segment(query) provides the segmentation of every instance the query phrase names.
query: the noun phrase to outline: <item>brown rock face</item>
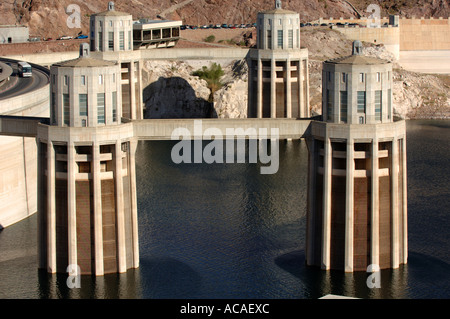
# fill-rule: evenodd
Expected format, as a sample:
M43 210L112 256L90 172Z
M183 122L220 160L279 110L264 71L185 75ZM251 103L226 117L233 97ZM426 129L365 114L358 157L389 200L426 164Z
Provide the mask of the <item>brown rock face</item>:
M161 15L166 18L182 20L184 24L196 25L225 23L230 24L252 23L256 21L256 16L258 12L274 8L275 0L141 0L116 0L116 10L131 13L134 19L145 18L156 18ZM24 24L30 26L30 34L34 36L54 38L63 35L77 35L80 31L87 35L89 27L89 18L91 14L106 10L108 0L89 1L83 0L18 0L0 2L0 15L2 19L2 24ZM388 0L384 1L364 0L307 0L303 1L293 0L283 0L282 4L283 8L298 12L302 22L315 20L321 17L354 17L358 15L349 3L353 5L360 14L367 15L366 9L370 3L377 3L381 9L381 15L396 14L409 17L413 15L437 18L441 16L445 18L449 16L450 6L448 0ZM72 12L66 13L67 7L71 4L80 6L81 29L72 29L67 26L67 19Z

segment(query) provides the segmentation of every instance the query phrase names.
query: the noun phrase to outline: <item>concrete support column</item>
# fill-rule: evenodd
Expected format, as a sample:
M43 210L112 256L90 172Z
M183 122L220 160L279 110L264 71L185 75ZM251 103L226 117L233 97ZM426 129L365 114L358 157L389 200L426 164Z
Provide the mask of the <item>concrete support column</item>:
M137 141L132 139L129 143L130 146L129 151L129 171L131 190L131 206L132 228L133 255L133 267L138 269L139 265L139 248L138 227L137 204L137 196L136 177L135 156L137 145Z
M331 233L331 190L332 168L332 153L331 142L327 133L324 144L325 151L324 156L324 176L323 209L322 244L322 263L321 268L327 271L330 267L330 255Z
M371 198L371 260L371 264L379 265L379 176L378 171L379 167L378 152L378 142L377 138L374 138L372 144L371 161L372 165L371 176L371 191L372 189Z
M56 210L55 187L55 153L53 143L49 140L47 143L47 211L47 269L49 273L56 273L57 269L56 268Z
M67 148L67 171L68 209L68 265L77 265L77 234L76 211L76 166L77 166L75 158L76 154L75 146L71 143L68 143Z
M117 231L117 241L118 263L118 272L121 273L126 272L127 269L126 264L126 253L125 230L124 203L123 192L122 162L122 156L121 141L117 141L115 145L115 177L115 191Z
M276 63L275 59L272 58L271 61L271 85L270 104L271 114L271 118L276 118Z
M305 59L306 71L306 75L304 87L306 87L306 91L305 104L304 108L305 110L305 117L309 118L310 117L310 113L309 109L310 105L309 99L310 101L309 94L309 73L308 58Z
M137 115L138 119L144 119L144 105L143 98L142 81L139 79L142 79L142 71L143 67L141 61L138 61L138 66L137 83L139 95L137 96L135 96L137 105L138 105L138 110Z
M315 220L315 214L316 214L314 202L315 194L315 188L316 162L317 160L315 156L316 142L314 138L307 138L307 145L309 153L309 160L308 187L307 212L307 222L306 249L306 261L308 266L313 265L314 261L314 250L316 243L314 242L315 234L314 230Z
M301 61L298 61L297 71L298 97L298 105L295 107L297 107L299 111L298 112L300 118L304 118L305 116L303 108L303 103L302 80L302 72Z
M263 72L262 68L263 68L262 64L262 60L258 57L257 74L257 118L262 118L263 116L263 103L262 99L263 93L262 94L263 86Z
M345 272L353 272L354 240L354 166L355 168L354 159L354 142L350 137L347 141L346 176L346 195L345 218L345 246L344 269Z
M407 215L407 164L406 141L406 136L404 136L402 140L402 163L401 163L403 170L402 182L403 188L402 192L403 196L402 201L403 215L402 223L403 221L403 240L402 244L403 254L403 258L402 262L407 264L408 252L408 248Z
M399 268L399 221L398 198L398 177L399 173L398 160L398 143L396 138L392 141L391 164L391 170L390 174L391 178L391 205L392 209L391 214L391 230L392 234L391 241L391 245L392 249L391 254L391 268Z
M253 60L249 58L247 60L248 70L249 68L248 75L248 108L247 106L248 117L253 117L253 114L257 114L256 113L254 109L253 84L254 86L253 80L254 76L253 71L254 73L253 64Z
M285 79L286 83L286 117L288 118L292 118L292 102L291 95L292 97L291 80L291 60L288 58L286 62L286 75Z
M136 98L135 89L135 70L134 61L130 61L129 66L129 71L128 69L129 75L130 96L130 109L131 119L136 120L137 118Z
M100 173L100 146L98 143L94 143L92 152L93 180L94 209L94 225L95 259L95 275L100 276L104 275L103 241L103 233L102 210L101 178Z

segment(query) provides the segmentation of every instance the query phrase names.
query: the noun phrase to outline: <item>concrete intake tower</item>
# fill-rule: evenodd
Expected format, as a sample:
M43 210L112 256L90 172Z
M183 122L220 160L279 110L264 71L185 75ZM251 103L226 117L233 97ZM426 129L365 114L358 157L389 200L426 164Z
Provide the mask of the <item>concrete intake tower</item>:
M275 9L258 13L257 18L257 49L250 49L248 60L249 74L248 97L248 118L309 118L309 108L308 49L300 47L300 17L298 13L281 8L281 1L276 1Z
M394 121L392 109L392 66L390 62L362 55L361 42L355 40L352 55L323 62L322 85L323 94L322 103L323 122L313 121L311 125L311 135L307 139L309 154L309 166L306 259L308 265L314 265L326 269L338 269L346 272L365 271L370 264L381 268L397 268L407 262L407 237L406 134L405 121Z
M78 265L82 274L102 275L106 273L123 272L130 268L137 268L139 264L135 159L135 151L137 142L133 137L133 128L131 123L121 124L122 104L120 64L91 58L88 44L82 44L79 58L51 65L51 92L50 125L39 124L37 129L38 161L38 204L39 268L46 269L50 273L65 273L69 265Z

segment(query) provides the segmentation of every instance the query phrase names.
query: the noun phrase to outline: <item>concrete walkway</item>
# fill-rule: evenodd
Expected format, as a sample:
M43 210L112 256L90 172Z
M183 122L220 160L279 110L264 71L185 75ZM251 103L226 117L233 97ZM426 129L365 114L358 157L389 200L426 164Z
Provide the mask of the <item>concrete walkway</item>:
M441 51L400 51L400 55L399 64L405 69L411 71L425 73L450 74L450 50L443 50Z

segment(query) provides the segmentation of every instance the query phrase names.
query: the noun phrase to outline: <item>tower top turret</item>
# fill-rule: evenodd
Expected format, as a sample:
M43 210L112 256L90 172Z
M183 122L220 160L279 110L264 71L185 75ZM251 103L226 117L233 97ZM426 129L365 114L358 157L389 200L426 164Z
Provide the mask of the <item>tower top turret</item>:
M282 9L282 5L281 0L276 0L275 5L275 9Z
M357 40L353 42L352 49L352 55L362 55L362 42L358 40Z

